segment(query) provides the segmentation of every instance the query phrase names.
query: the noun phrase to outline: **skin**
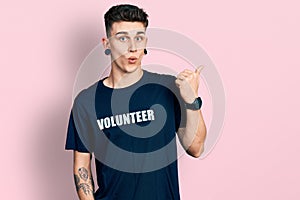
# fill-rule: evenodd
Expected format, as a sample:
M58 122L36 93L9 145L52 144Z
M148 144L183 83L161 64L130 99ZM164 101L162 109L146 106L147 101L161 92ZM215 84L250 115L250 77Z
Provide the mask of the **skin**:
M179 128L178 133L179 138L182 145L186 150L188 154L194 157L198 158L203 153L204 149L204 144L206 136L206 132L207 132L205 123L202 114L201 110L192 110L186 109L187 121L185 128ZM204 67L200 67L193 71L186 69L178 74L177 78L175 82L180 91L181 96L186 103L192 103L198 95L200 73L203 68Z
M112 24L111 34L111 38L103 38L102 41L105 49L111 49L111 57L112 61L111 66L111 70L110 74L107 79L104 80L104 85L113 88L120 88L128 86L138 81L142 77L143 73L141 66L141 62L144 55L144 49L146 47L147 39L144 46L138 48L132 39L128 44L128 46L124 45L125 47L119 45L119 44L115 38L120 33L124 32L126 34L122 34L118 36L131 36L143 35L138 33L147 31L146 30L142 22L116 22ZM137 61L133 64L129 63L127 59L131 57L136 57Z
M143 73L141 66L142 59L144 55L144 48L146 48L147 41L147 37L142 44L134 40L140 36L146 36L142 33L147 31L142 22L127 22L123 21L113 23L110 33L111 38L102 38L102 42L105 49L111 49L111 71L109 75L103 82L107 87L116 88L123 88L135 83L142 77ZM179 138L182 145L186 150L189 155L196 158L200 156L204 149L204 143L206 136L206 128L201 111L202 110L190 110L186 109L187 119L186 127L178 129L178 134ZM91 154L74 151L74 178L78 194L80 200L94 200L93 194L94 188L91 170ZM187 103L192 103L198 95L200 73L202 68L200 67L193 71L186 69L178 74L175 82L180 91L180 94L183 100ZM126 37L130 39L125 44L120 42L120 37ZM129 57L134 57L137 59L133 62L130 62Z
M84 153L76 151L75 150L73 154L74 162L73 166L74 180L78 196L80 200L94 200L94 195L93 197L94 191L94 185L91 170L91 157L92 157L90 153Z

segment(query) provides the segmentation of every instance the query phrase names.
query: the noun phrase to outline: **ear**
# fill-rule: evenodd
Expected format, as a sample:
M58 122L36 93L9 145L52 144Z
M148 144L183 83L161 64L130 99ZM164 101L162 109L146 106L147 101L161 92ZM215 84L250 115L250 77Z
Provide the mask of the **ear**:
M148 37L146 37L146 41L145 44L147 48L148 38Z
M104 49L110 49L110 46L108 38L103 37L102 40L102 42Z
M145 49L147 48L148 38L147 36L146 38L144 50Z

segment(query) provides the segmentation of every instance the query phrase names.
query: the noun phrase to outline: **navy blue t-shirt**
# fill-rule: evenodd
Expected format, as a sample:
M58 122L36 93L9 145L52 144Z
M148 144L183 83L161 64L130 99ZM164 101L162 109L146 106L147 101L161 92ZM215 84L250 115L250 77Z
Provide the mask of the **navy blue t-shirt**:
M181 105L182 101L179 94L179 91L175 84L175 76L158 74L143 70L143 75L141 79L135 83L125 88L113 89L108 87L103 84L103 79L81 92L75 99L70 117L65 149L94 153L95 159L97 178L97 182L99 187L95 194L95 199L100 200L108 199L133 200L180 200L178 177L176 137L176 130L181 126L185 126L185 117L182 117L185 113Z

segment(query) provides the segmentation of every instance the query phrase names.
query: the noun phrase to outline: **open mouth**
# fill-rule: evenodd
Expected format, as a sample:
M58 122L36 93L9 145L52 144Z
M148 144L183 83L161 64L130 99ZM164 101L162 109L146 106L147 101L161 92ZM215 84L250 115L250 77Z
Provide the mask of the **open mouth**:
M129 57L128 60L129 63L132 64L136 63L137 59L136 57Z

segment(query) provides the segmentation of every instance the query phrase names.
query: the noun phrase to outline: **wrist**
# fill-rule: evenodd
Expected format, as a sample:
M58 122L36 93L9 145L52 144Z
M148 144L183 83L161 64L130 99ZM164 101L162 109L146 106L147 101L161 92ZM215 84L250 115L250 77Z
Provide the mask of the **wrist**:
M186 101L185 105L185 108L191 110L200 110L202 105L202 99L199 97L197 97L193 99L192 102L193 103L187 103Z
M198 96L196 95L194 95L189 97L185 99L184 98L184 102L187 104L192 104Z

